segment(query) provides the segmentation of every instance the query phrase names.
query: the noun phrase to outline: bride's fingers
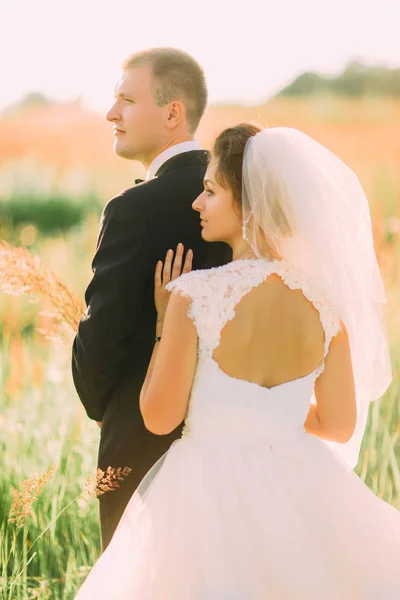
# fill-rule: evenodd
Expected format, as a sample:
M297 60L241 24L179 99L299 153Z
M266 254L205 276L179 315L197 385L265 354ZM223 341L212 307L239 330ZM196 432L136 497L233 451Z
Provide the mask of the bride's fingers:
M183 244L179 243L176 249L176 253L172 268L172 272L171 277L172 280L180 276L181 274L183 251L184 249Z
M173 252L171 249L167 251L164 263L164 265L160 260L156 267L155 278L155 285L158 286L165 287L166 284L175 279L184 273L190 272L192 267L193 252L190 249L186 254L185 261L182 270L184 247L182 243L177 244L175 258Z
M183 274L190 272L192 270L193 252L191 249L189 249L186 254L185 260L183 268L182 273Z
M154 284L156 289L161 288L162 286L162 279L161 275L162 273L163 263L162 261L158 261L156 265L154 277Z
M164 265L162 280L162 285L164 286L171 281L171 267L173 255L173 250L169 249L166 254Z

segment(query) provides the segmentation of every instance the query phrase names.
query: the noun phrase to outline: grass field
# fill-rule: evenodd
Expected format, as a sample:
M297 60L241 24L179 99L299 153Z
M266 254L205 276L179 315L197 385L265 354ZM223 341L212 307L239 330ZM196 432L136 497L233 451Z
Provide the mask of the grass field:
M57 347L35 331L44 325L47 317L39 315L40 306L31 303L27 297L13 297L2 294L0 298L1 337L0 342L0 432L0 599L24 600L30 598L70 599L98 555L99 549L98 509L96 500L86 501L80 496L87 477L95 472L99 431L96 424L88 421L76 395L70 375L70 347ZM313 101L278 100L263 107L245 108L236 107L210 108L200 129L199 137L207 147L221 128L250 118L273 125L298 126L340 155L358 173L370 200L376 250L387 290L388 302L385 318L391 346L394 380L385 397L371 405L368 427L356 471L377 495L400 508L400 294L400 105L387 101L348 102L327 98ZM39 189L51 187L73 194L95 189L104 202L142 173L139 167L113 156L110 127L98 116L76 107L39 110L0 120L0 197L24 184ZM98 226L97 218L93 214L80 226L59 238L42 237L36 232L31 248L59 275L80 299L91 275L90 267ZM34 511L21 528L7 521L15 488L35 474L43 475L54 464L56 468L33 507ZM14 240L16 234L2 229L2 236ZM58 513L72 501L71 505L57 518ZM18 232L17 239L24 241L23 232ZM35 542L49 524L47 531Z

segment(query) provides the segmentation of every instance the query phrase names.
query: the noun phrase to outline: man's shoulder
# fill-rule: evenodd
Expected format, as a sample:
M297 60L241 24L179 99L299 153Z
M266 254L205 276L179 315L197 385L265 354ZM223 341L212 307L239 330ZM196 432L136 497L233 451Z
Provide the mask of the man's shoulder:
M153 184L153 180L141 183L121 191L108 201L104 208L104 212L116 217L119 216L123 217L129 215L133 215L141 212L146 205L146 202L158 192L158 186Z
M132 214L142 213L151 210L151 206L159 200L164 204L167 197L175 198L177 194L181 195L192 194L198 194L201 186L204 174L196 167L195 172L189 173L181 172L187 170L164 172L162 176L153 178L126 189L122 191L108 201L105 210L110 213L114 213L122 216L127 213Z
M144 198L152 194L157 191L158 187L156 178L148 181L144 181L126 189L122 190L111 199L108 203L117 206L122 206L127 203L132 201L132 199L140 201L140 199Z

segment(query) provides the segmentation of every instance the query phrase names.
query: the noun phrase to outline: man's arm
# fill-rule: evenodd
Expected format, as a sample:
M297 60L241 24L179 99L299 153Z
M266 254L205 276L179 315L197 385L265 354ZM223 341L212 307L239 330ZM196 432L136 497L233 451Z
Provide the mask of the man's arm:
M127 211L127 202L132 200L122 196L112 199L104 209L95 255L92 263L93 277L85 293L85 297L87 308L79 324L78 332L73 343L72 356L72 373L76 389L89 417L97 421L102 421L109 395L116 383L121 371L121 365L129 352L128 343L130 336L134 333L143 309L146 276L153 273L154 267L150 245L150 238L143 219L135 210L132 201Z

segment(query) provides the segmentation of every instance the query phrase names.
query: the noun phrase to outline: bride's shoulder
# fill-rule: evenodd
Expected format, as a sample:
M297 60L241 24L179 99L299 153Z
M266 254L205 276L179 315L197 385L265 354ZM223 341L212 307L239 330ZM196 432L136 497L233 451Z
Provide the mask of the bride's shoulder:
M214 290L216 286L220 286L223 281L227 279L228 274L231 269L232 262L222 266L205 269L191 271L178 277L166 285L166 290L175 293L179 293L182 295L190 297L202 296L206 296Z

